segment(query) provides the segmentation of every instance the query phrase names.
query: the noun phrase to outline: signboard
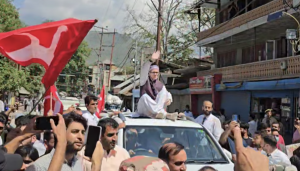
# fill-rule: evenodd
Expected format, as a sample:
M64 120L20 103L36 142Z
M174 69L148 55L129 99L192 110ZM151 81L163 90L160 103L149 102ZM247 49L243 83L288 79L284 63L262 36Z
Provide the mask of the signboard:
M190 80L189 85L190 89L196 89L207 88L211 88L211 77L192 77L194 78L190 78Z
M194 78L190 78L189 85L190 90L191 94L210 94L212 93L211 84L211 77L192 77Z
M190 78L189 85L190 89L197 89L204 88L205 84L205 78L203 77L192 77L194 78Z

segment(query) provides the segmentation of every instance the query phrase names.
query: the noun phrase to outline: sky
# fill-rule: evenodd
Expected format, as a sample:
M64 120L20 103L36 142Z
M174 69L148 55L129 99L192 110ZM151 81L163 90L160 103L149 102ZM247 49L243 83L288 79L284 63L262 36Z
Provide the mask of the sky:
M28 25L35 25L40 23L46 20L60 20L68 18L75 18L85 20L94 19L98 19L98 23L96 25L100 27L104 27L108 26L108 30L112 32L115 27L118 32L122 32L124 25L123 19L127 14L126 10L125 10L127 6L132 9L136 10L138 12L142 12L142 10L147 10L147 6L145 4L146 0L46 0L14 0L13 4L19 9L20 19Z
M13 3L19 11L20 18L25 24L30 25L34 25L39 24L46 20L62 20L68 18L75 18L85 20L98 19L96 26L103 27L107 26L108 30L112 32L115 28L118 33L123 33L123 29L126 23L124 20L128 13L126 10L127 6L138 13L149 10L145 2L151 3L151 0L14 0ZM191 3L195 0L184 0L184 4L191 7ZM158 0L152 0L157 4ZM93 30L100 30L94 27ZM199 48L195 48L196 51Z

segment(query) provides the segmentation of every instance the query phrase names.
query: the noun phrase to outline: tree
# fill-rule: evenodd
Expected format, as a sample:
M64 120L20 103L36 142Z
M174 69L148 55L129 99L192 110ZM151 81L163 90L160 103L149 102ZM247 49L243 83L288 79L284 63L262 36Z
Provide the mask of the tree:
M165 0L163 7L163 12L162 37L161 42L162 48L162 58L166 61L172 61L176 63L183 64L187 64L187 60L192 56L194 51L193 46L197 40L198 21L196 15L189 15L184 12L188 9L182 0ZM146 6L150 9L148 13L147 10L143 10L141 13L137 14L137 12L127 7L128 16L127 17L127 24L125 28L125 33L129 34L140 42L140 46L152 46L156 43L157 23L157 19L158 13L156 9L153 4L148 2ZM201 19L200 28L209 28L214 26L214 9L201 9L202 11ZM155 6L158 7L157 3Z
M65 80L63 84L67 85L67 87L66 91L69 92L76 93L80 93L84 85L85 81L88 77L89 73L89 69L85 62L87 58L90 54L92 50L88 47L88 43L84 41L80 44L80 45L77 50L73 55L73 56L63 70L61 74L64 74ZM60 84L59 80L57 83Z
M37 77L36 78L32 78L30 74L31 74L35 71L30 67L22 68L18 65L12 61L5 57L0 54L0 90L3 91L13 92L17 91L20 87L24 87L26 89L30 92L33 93L39 89L41 85L40 82L41 78ZM10 0L0 0L0 32L6 32L18 29L24 26L24 23L21 22L19 18L19 14L15 7L12 5Z

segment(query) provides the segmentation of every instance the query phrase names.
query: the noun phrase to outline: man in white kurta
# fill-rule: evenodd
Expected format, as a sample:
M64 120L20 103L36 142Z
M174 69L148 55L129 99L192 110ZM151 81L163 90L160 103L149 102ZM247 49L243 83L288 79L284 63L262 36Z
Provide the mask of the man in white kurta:
M153 118L158 118L162 119L163 118L170 117L170 119L177 119L178 115L178 113L174 113L170 114L166 112L166 106L169 105L172 100L171 98L171 94L167 91L165 87L159 80L159 68L157 65L153 65L153 62L159 58L160 54L161 53L157 52L152 55L152 57L151 61L149 61L145 62L143 66L141 71L140 82L140 98L138 104L136 113L140 116L147 116Z

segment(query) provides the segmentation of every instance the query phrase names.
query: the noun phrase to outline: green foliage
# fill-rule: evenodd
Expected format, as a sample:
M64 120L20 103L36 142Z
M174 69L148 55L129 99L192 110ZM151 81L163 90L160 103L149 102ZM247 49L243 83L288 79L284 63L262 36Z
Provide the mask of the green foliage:
M21 87L23 87L30 92L33 93L39 90L41 86L41 75L43 75L43 66L37 65L26 67L22 67L22 68L12 61L5 57L0 55L0 91L6 91L13 92L17 91ZM13 6L9 0L0 0L0 32L6 32L18 29L26 25L20 21L19 16L17 9ZM37 66L40 72L38 73L34 73Z
M134 67L130 66L126 66L123 71L123 75L124 74L126 73L127 75L134 74Z
M6 32L14 30L20 28L22 25L21 21L19 19L19 14L16 8L12 5L10 0L0 0L0 32Z
M89 69L85 62L87 57L91 54L91 50L88 46L87 42L83 41L76 51L71 59L65 67L62 72L60 77L64 77L64 79L60 79L57 83L59 85L66 86L66 91L70 93L80 93L81 90L84 85L84 81L88 78L89 70Z

